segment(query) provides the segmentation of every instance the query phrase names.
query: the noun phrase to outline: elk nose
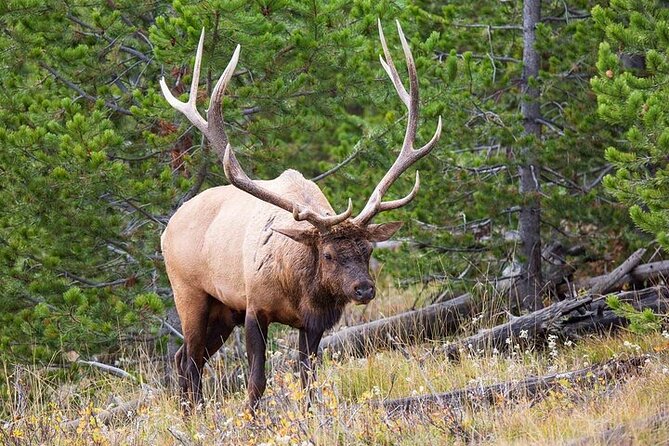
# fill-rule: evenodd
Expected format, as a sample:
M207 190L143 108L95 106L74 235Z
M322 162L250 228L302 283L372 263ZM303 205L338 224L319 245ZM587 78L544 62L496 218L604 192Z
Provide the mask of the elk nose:
M365 303L369 302L374 298L375 294L375 288L373 283L369 281L365 281L360 283L355 286L355 299L360 302Z

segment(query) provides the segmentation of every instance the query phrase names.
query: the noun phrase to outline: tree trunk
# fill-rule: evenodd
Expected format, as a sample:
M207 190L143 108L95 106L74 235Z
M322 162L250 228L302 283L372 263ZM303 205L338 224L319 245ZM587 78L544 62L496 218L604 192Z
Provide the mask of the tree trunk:
M535 34L536 26L540 19L541 0L525 0L523 10L523 37L524 41L523 56L522 90L521 111L523 119L524 136L527 140L521 150L521 158L519 167L521 204L519 227L522 254L521 273L516 289L516 301L513 306L533 311L542 307L541 295L543 284L541 268L540 205L540 168L537 159L541 134L539 99L539 89L533 84L539 76L539 56L535 47Z

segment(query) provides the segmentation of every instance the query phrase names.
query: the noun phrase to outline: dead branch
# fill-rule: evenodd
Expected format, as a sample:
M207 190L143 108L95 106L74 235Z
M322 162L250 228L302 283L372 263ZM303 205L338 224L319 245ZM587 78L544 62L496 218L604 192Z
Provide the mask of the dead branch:
M71 89L75 91L82 97L86 99L90 102L96 102L98 98L86 92L78 85L68 79L54 68L43 62L40 62L39 65L51 74L58 80L60 81ZM123 108L108 100L104 100L105 106L114 111L124 115L132 116L132 113L128 110Z
M119 368L106 364L95 361L91 361L78 359L76 362L79 364L87 365L98 369L111 374L118 377L129 379L136 382L138 381L136 377L125 371Z
M133 418L137 413L139 409L147 404L153 399L154 395L153 393L146 393L138 398L109 409L102 410L93 415L96 423L103 424L109 424L118 419L124 419L128 420ZM77 419L62 423L60 427L64 430L72 430L77 428L82 422L88 421L84 417Z
M620 277L618 281L599 293L603 294L622 289L627 284L643 284L649 281L662 280L665 276L669 276L669 261L659 261L646 264L638 265L626 274ZM558 287L558 293L565 295L573 295L573 290L585 289L588 290L593 288L595 284L607 277L608 275L598 276L579 281L573 284L563 284Z
M75 16L71 14L67 14L66 18L79 25L91 31L97 38L106 40L110 45L115 45L118 39L119 38L113 38L105 34L104 31L98 29L91 25L86 23L82 20ZM153 58L148 56L141 52L135 49L121 44L118 48L122 51L132 55L147 63L151 63Z
M184 446L190 446L194 444L189 438L187 434L177 429L173 426L167 428L168 431L179 443L180 444Z
M383 406L388 413L403 412L411 412L432 407L448 407L470 405L487 405L521 399L538 400L546 396L549 391L565 387L567 382L572 385L587 386L638 374L645 363L647 357L640 356L624 359L614 359L602 364L596 364L588 367L573 371L551 374L539 377L530 377L520 381L505 382L488 386L474 386L443 393L417 396L384 401Z
M636 251L620 265L607 275L602 277L592 285L589 291L589 295L596 295L603 294L619 281L622 277L626 275L639 264L643 255L645 254L646 250L642 248Z

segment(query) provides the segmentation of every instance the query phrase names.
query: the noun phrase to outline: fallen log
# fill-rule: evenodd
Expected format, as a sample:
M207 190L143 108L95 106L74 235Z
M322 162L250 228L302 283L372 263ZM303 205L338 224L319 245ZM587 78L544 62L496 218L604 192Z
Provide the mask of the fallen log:
M610 273L604 276L601 276L589 289L589 295L598 295L603 294L607 291L639 264L646 250L642 248L636 251L621 264Z
M371 352L408 343L418 343L433 339L443 338L457 332L462 322L476 312L476 306L470 293L451 300L393 316L339 330L324 338L320 347L330 353L344 353L354 356L363 356ZM625 318L617 316L608 308L604 297L588 295L580 299L566 299L527 315L512 318L510 322L479 333L460 342L449 349L448 354L453 359L457 359L459 349L465 347L473 351L497 349L501 350L508 346L506 338L518 338L524 330L523 338L542 340L548 332L558 333L573 339L582 334L597 332L607 332L613 329L626 326L628 322ZM590 283L597 295L604 293L631 277L648 279L660 277L665 271L669 272L669 262L657 262L636 267L621 276L620 272L629 268L629 264L607 275L594 278ZM637 310L649 308L658 313L669 312L669 290L664 285L639 290L616 293L621 300L630 302ZM580 309L580 314L574 311Z
M323 339L320 345L323 350L331 354L349 354L353 356L363 356L370 352L400 344L409 343L419 343L430 339L441 338L455 333L459 328L463 320L469 318L476 309L475 299L469 293L450 300L404 313L363 324L346 328L333 333Z
M446 353L450 359L458 360L462 352L483 353L496 349L500 351L507 350L519 342L527 346L536 346L542 344L550 333L575 340L582 334L596 332L609 332L614 329L626 326L628 322L625 318L616 315L606 306L606 296L593 297L586 296L579 299L567 299L520 317L514 317L508 322L489 329L485 329L474 335L448 346ZM642 290L616 293L620 300L631 303L637 310L648 308L659 314L669 310L669 290L665 285Z
M569 386L589 386L638 374L648 358L641 356L623 359L614 359L602 364L597 364L577 370L540 376L531 377L518 381L505 382L488 386L473 386L444 393L423 395L383 401L382 405L385 410L392 414L400 412L413 412L441 407L461 407L465 405L482 406L522 399L538 400L544 397L550 391Z
M463 321L468 319L477 309L471 294L467 293L456 298L419 309L340 330L329 335L321 341L321 348L332 354L346 353L355 356L363 356L367 353L408 343L419 343L427 340L442 338L456 333ZM669 275L669 260L641 265L637 265L645 251L640 249L631 256L611 273L576 283L577 287L591 290L587 299L592 299L591 295L601 295L621 287L627 283L641 283L651 280L660 280L665 274ZM598 305L597 313L611 319L611 322L597 319L592 312L585 311L585 316L578 321L576 315L571 322L581 324L571 333L588 332L586 326L590 324L597 328L621 326L624 321L616 319L599 307L606 304L602 300ZM503 342L511 335L519 335L521 330L528 330L528 335L538 329L543 332L538 324L542 322L532 313L512 320L516 322L512 328L498 328L499 340ZM573 300L567 300L565 305L557 307L563 317L575 308L584 307L587 302L583 301L572 309ZM556 308L550 306L542 309L548 312L539 315L546 323L556 317ZM570 291L566 287L563 292ZM643 303L642 308L648 307Z
M626 318L617 315L606 305L606 295L593 300L587 307L587 311L582 314L571 314L561 322L560 329L563 335L568 338L575 339L582 335L592 333L608 333L615 329L627 326L629 322ZM617 293L615 295L622 301L630 303L637 310L651 309L655 314L664 314L669 312L669 288L665 286L657 286L644 289Z
M622 289L626 285L641 285L642 288L646 288L649 281L660 281L669 276L669 261L660 261L639 265L634 268L609 287L601 291L601 295ZM610 276L608 274L577 281L571 284L562 284L558 286L558 293L562 295L573 296L579 290L589 290L604 278Z
M514 317L508 322L489 329L485 329L474 335L447 346L446 353L450 360L459 360L462 351L481 353L494 350L502 351L513 347L515 343L521 340L524 344L535 345L544 341L548 334L555 331L555 325L558 320L568 315L573 311L586 305L592 301L591 297L587 296L580 299L571 299L558 302L544 308L519 317Z

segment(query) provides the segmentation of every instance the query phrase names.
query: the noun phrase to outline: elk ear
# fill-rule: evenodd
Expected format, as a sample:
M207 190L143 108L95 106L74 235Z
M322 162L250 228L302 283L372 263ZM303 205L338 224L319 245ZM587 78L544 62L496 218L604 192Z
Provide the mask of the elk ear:
M388 240L391 237L400 229L404 222L395 221L397 222L392 222L380 224L369 224L366 228L368 233L367 238L370 242L379 242Z
M292 228L272 228L273 231L281 234L288 237L297 242L309 245L313 244L315 242L316 234L313 230L298 229Z

